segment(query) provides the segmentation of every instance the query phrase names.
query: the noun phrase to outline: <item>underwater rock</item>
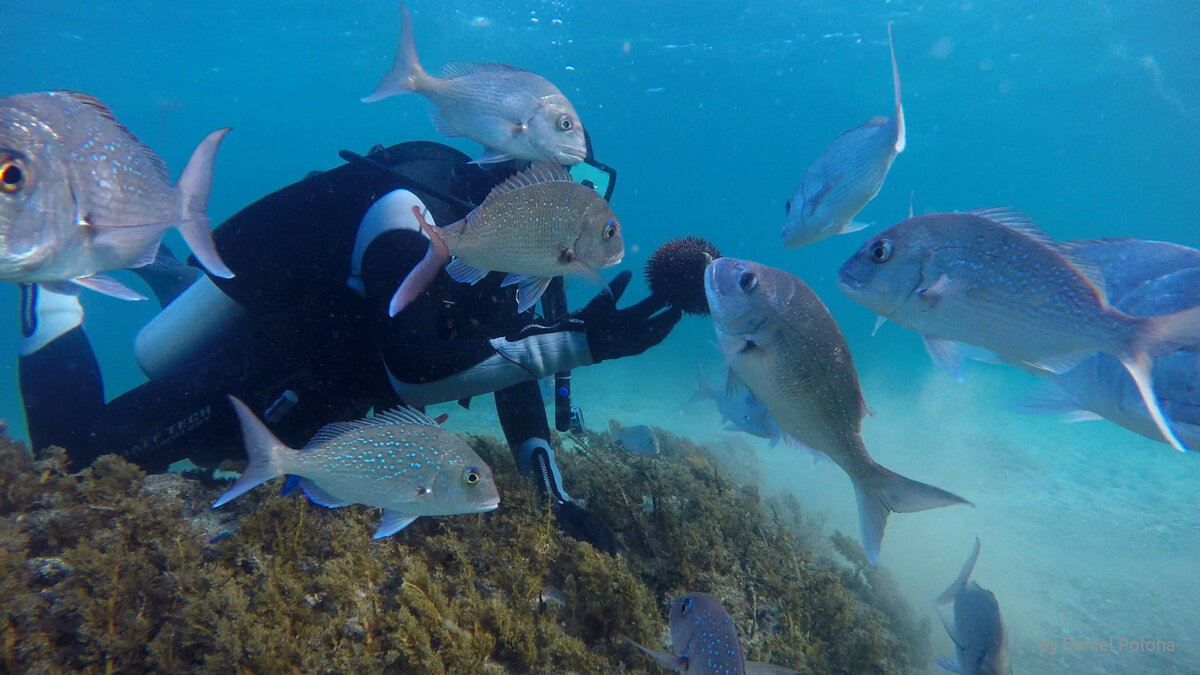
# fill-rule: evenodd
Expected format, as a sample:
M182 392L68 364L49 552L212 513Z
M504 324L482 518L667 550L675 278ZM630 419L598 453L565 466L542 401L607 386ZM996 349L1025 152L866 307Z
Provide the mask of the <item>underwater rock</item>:
M23 447L0 438L0 594L3 672L273 672L490 673L513 672L656 672L618 637L621 633L651 647L663 643L662 608L685 587L724 597L750 657L813 672L919 672L924 668L929 631L902 624L907 606L881 587L884 573L825 558L800 544L820 532L796 536L785 521L802 515L768 516L755 489L728 481L705 448L658 430L664 454L652 460L605 451L557 446L569 493L587 496L588 508L615 529L630 553L614 558L559 533L546 503L517 472L508 449L490 437L470 437L469 443L495 470L504 503L493 513L415 522L402 536L371 542L361 535L378 514L367 508L321 509L298 497L261 489L232 505L227 520L214 521L208 505L225 486L177 476L149 476L115 456L104 456L78 474L67 473L64 452L53 448L32 458Z

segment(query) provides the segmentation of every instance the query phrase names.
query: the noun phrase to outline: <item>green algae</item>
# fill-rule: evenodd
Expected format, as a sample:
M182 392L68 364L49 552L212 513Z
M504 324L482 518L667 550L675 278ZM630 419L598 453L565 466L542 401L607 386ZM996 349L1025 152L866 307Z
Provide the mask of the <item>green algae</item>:
M218 510L208 509L223 487L174 475L149 475L111 455L76 474L66 473L62 450L52 449L32 457L19 445L0 441L0 541L3 665L5 672L382 672L387 673L660 672L654 664L621 639L621 634L653 648L667 648L666 611L671 599L691 590L711 593L723 603L739 627L748 657L815 673L920 672L927 661L926 627L916 625L883 571L853 561L853 540L833 542L787 498L773 499L765 509L756 489L730 481L718 453L656 429L664 449L660 457L640 458L606 450L601 435L568 442L560 461L570 494L587 497L587 506L616 531L627 551L614 558L561 534L547 506L516 472L509 451L488 436L468 439L496 473L503 504L489 514L420 519L396 536L372 542L378 511L359 507L331 510L314 507L298 496L279 497L273 482Z

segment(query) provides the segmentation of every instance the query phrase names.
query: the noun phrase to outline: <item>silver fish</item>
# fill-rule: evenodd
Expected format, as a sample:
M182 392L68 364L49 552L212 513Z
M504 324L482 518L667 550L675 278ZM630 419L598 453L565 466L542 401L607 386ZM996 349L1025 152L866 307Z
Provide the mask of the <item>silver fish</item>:
M706 271L706 290L719 346L733 370L765 406L783 432L802 445L828 456L846 472L855 487L859 511L862 543L872 565L876 561L888 515L893 512L910 512L969 502L949 492L905 478L874 462L859 435L862 418L867 411L848 348L834 319L812 290L792 274L752 262L723 257L710 264Z
M906 146L905 127L900 95L900 83L889 23L888 31L893 77L895 108L893 118L876 117L834 139L808 168L803 179L786 204L786 219L781 234L783 244L790 249L814 243L830 236L858 231L867 226L852 220L878 193L895 158Z
M973 345L1003 362L1057 374L1065 373L1089 355L1099 351L1117 358L1134 379L1144 404L1161 435L1180 451L1184 448L1167 425L1154 394L1151 375L1154 358L1200 342L1200 307L1157 317L1132 317L1109 305L1102 276L1096 265L1078 255L1070 245L1051 242L1026 216L1003 209L986 209L963 213L933 214L904 220L872 238L839 270L839 286L851 299L922 335L934 360L961 376L964 357L959 344Z
M129 267L140 267L152 263L164 232L173 227L178 229L197 258L212 274L226 278L234 276L218 256L204 212L211 184L213 157L226 129L215 130L202 140L174 186L162 159L133 136L98 99L77 92L49 91L0 97L0 280L41 284L65 293L72 284L127 300L145 298L102 272Z
M708 398L715 402L728 430L739 431L761 438L769 439L771 448L775 446L783 436L777 424L762 404L732 370L726 369L726 382L723 390L719 390L705 375L702 367L697 364L699 382L697 390L692 397L693 402Z
M980 552L980 540L976 538L973 552L964 565L955 581L935 600L935 605L953 604L953 620L948 619L942 612L938 612L945 628L956 646L957 662L948 660L937 660L936 665L945 672L967 675L1006 675L1011 672L1008 660L1005 632L995 595L969 579Z
M299 485L310 500L329 509L359 504L385 509L374 539L393 535L420 517L476 513L494 510L500 501L490 468L460 437L439 427L433 419L415 410L402 408L350 423L334 423L321 428L301 451L290 448L277 439L243 402L231 396L240 424L249 462L242 476L213 504L214 509L272 478L284 475L299 476Z
M740 675L748 673L781 675L798 672L790 669L763 663L746 661L735 624L720 602L711 596L703 593L692 593L680 597L672 603L669 622L673 653L650 649L629 641L638 649L655 660L662 668L691 675Z
M615 421L610 419L609 424L610 433L614 444L620 447L631 454L643 456L657 455L660 451L659 442L652 429L645 425L622 426Z
M1200 305L1200 251L1169 243L1127 239L1075 242L1075 252L1100 266L1111 305L1132 316L1154 316L1168 314ZM1107 354L1093 354L1064 374L1050 377L1036 384L1012 407L1020 413L1062 414L1068 422L1104 418L1153 440L1164 440L1144 406L1135 384L1119 361ZM1152 374L1155 395L1171 428L1182 444L1190 449L1200 448L1200 351L1195 346L1156 358Z
M596 270L617 265L625 254L620 225L607 202L593 190L573 181L565 169L555 161L545 161L515 175L494 188L483 202L462 220L442 228L433 227L415 207L414 215L431 242L428 255L415 267L394 294L388 310L393 317L426 288L449 257L456 256L445 268L455 281L475 284L490 271L508 272L501 286L517 285L518 311L524 312L541 297L552 277L570 273L583 274L603 288L605 282Z
M515 159L533 161L552 158L567 166L581 162L586 156L584 128L570 101L550 82L530 71L499 63L451 63L445 67L442 79L428 75L417 60L408 9L400 2L403 19L392 67L372 94L361 100L371 103L400 93L415 92L425 96L435 107L431 114L436 128L447 137L463 136L484 145L486 151L473 161L482 164Z

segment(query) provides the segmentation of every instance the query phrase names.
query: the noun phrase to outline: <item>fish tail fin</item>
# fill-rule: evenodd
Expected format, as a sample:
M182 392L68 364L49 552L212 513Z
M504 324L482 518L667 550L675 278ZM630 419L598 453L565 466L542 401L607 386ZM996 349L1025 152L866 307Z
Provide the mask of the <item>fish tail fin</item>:
M215 154L222 139L230 129L228 127L216 130L207 135L196 148L176 183L176 188L181 198L181 221L176 227L199 262L213 275L224 278L231 278L235 275L225 264L217 252L205 212L211 186Z
M271 432L242 401L233 396L228 396L237 413L248 458L248 464L238 480L213 504L213 508L221 506L253 488L286 472L281 470L279 464L280 454L292 450L277 438Z
M401 1L400 6L402 14L401 32L397 44L392 66L372 93L360 100L367 103L374 102L394 95L417 91L422 81L429 77L419 63L414 44L409 13L405 5Z
M1185 347L1200 344L1200 306L1174 313L1139 319L1141 328L1135 337L1130 354L1119 357L1137 386L1148 412L1166 442L1181 451L1188 451L1170 428L1161 410L1152 382L1153 357L1164 355Z
M888 516L893 512L908 513L958 504L972 503L950 492L905 477L876 464L874 475L864 480L855 480L855 491L859 509L862 544L872 565L876 563Z
M425 256L409 273L393 295L388 308L389 316L395 316L424 291L433 282L439 271L449 260L449 251L437 228L428 223L421 214L419 207L414 206L413 210L422 230L430 239L430 245Z
M707 399L719 400L719 393L715 386L706 376L701 364L697 361L698 383L697 388L689 400L689 403L693 403Z
M897 128L897 137L894 148L897 154L903 151L906 145L906 136L904 119L901 101L901 92L900 79L894 49L892 37L892 23L888 22L888 28L889 48L891 59L893 78L895 105L895 117Z
M976 562L980 553L981 547L980 539L976 537L973 551L965 563L956 579L934 600L935 605L942 605L949 604L953 602L957 593L961 590L965 589Z

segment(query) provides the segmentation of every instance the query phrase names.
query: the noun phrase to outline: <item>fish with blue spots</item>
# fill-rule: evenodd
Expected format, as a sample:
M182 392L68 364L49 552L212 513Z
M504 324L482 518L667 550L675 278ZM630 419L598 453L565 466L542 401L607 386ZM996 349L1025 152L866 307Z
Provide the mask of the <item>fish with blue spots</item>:
M173 184L164 161L123 126L103 103L91 96L73 91L46 91L0 97L0 281L42 284L52 291L73 294L83 287L122 299L139 300L145 297L104 273L115 269L146 266L153 263L166 230L176 228L201 264L213 275L226 278L234 276L217 253L205 211L211 185L214 155L227 129L214 130L198 145L177 181Z
M786 204L786 217L781 236L784 247L797 248L811 244L834 235L855 232L867 226L852 220L878 193L895 158L906 146L905 125L900 93L900 82L889 23L888 36L892 67L895 106L892 118L875 117L835 138L808 168L802 180Z
M303 449L292 449L277 439L243 402L231 396L240 424L249 462L241 477L212 506L219 507L262 483L282 475L297 476L300 489L312 502L332 509L357 504L383 509L382 521L372 537L376 539L393 535L420 517L478 513L494 510L500 501L491 469L460 437L438 426L435 421L417 410L401 408L353 422L329 424L318 431Z
M746 661L737 629L731 617L718 600L704 593L691 593L674 600L669 616L669 626L672 644L672 653L650 649L629 641L638 649L655 660L661 666L672 671L694 675L743 675L750 673L783 675L797 671L768 664Z

